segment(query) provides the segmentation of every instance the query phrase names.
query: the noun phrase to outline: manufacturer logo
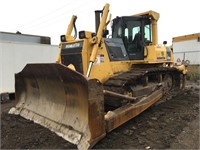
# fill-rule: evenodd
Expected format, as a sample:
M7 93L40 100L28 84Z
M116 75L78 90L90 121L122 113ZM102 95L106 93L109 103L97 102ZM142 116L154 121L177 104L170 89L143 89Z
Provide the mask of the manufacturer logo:
M63 47L66 48L71 48L80 47L81 45L81 43L70 43L72 44L67 44Z

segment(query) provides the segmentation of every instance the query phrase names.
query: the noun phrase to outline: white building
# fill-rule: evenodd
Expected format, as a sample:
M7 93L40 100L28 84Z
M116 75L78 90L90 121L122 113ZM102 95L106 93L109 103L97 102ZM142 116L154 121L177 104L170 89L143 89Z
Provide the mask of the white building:
M0 33L0 94L2 97L2 93L13 93L15 92L14 83L15 85L14 77L15 73L21 72L23 68L24 68L27 63L55 63L57 55L58 55L59 51L58 45L50 45L50 39L49 37L39 36L20 34L1 32Z
M190 64L195 65L200 64L200 33L197 33L195 34L186 35L182 36L174 37L173 40L173 50L175 58L175 62L178 63L188 60L190 61Z

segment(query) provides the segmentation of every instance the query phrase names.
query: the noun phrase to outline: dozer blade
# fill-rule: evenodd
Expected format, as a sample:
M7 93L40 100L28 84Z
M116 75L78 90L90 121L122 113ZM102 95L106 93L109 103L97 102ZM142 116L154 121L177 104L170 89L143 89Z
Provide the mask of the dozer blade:
M17 105L10 110L9 113L14 114L18 114L24 118L32 120L36 123L48 128L71 143L78 145L78 149L87 149L93 146L97 142L105 136L104 104L103 93L103 88L102 84L95 79L88 80L84 76L77 72L72 70L65 66L60 64L28 64L21 72L15 75L15 85Z

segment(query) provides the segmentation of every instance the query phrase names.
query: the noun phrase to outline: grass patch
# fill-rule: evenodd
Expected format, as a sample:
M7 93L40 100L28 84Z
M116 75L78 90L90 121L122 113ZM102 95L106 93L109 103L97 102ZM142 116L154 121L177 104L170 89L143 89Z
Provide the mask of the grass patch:
M196 82L198 80L200 80L200 65L189 65L187 68L188 72L187 73L186 79L191 81L195 81Z

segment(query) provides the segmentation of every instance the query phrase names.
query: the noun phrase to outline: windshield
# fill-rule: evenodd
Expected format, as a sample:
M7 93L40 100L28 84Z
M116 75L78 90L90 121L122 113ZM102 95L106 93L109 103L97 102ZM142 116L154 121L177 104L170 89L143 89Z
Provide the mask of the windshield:
M113 20L112 37L115 38L120 38L122 39L127 52L129 55L130 59L143 59L144 46L146 46L152 43L152 38L151 21L147 18L141 17L130 16L126 17L119 17Z
M140 33L144 32L144 42L148 43L148 44L152 42L152 38L151 23L150 24L149 20L144 20L144 22L143 22L140 20L131 20L131 18L128 19L130 20L123 20L123 18L119 18L119 19L114 20L113 24L112 35L113 38L121 38L124 40L122 41L127 40L127 42L132 42L136 38L137 34L142 34ZM141 38L140 40L142 40Z

